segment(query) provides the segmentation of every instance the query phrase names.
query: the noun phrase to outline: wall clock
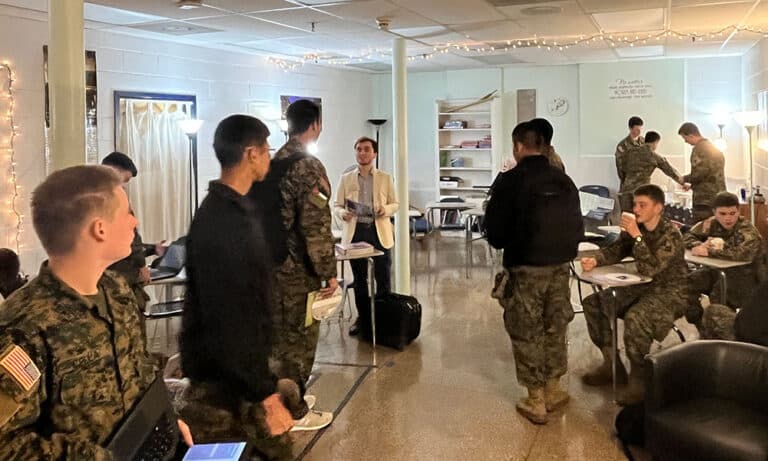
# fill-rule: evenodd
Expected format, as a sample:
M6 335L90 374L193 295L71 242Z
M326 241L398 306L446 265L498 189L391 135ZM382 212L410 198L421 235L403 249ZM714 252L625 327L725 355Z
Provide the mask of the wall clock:
M569 105L567 98L563 97L556 97L548 102L547 109L549 114L553 116L562 116L568 111Z

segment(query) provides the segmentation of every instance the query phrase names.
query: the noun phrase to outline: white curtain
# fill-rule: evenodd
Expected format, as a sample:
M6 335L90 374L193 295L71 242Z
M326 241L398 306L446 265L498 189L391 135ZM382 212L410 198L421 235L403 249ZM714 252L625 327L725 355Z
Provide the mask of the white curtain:
M137 167L138 175L129 184L128 193L131 204L139 222L138 228L145 242L171 241L187 233L190 222L189 198L190 194L189 151L189 140L178 125L178 121L189 117L191 103L158 101L126 100L121 108L122 115L119 129L118 150L131 157Z

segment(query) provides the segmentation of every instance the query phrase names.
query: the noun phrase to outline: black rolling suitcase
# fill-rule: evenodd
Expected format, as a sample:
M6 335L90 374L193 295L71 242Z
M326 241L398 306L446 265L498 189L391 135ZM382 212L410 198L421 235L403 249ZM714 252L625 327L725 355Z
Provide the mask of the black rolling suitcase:
M420 331L422 307L415 297L393 293L388 293L377 297L375 301L376 315L376 336L377 344L401 350L419 336ZM372 341L371 325L366 321L361 326L361 338L368 342Z

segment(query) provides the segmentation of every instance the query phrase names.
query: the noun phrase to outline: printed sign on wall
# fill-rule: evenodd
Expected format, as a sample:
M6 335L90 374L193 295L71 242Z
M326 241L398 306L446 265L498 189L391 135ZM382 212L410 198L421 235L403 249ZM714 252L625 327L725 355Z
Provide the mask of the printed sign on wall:
M631 79L617 78L614 83L608 86L610 100L631 99L646 99L654 97L653 88L652 84L642 79Z

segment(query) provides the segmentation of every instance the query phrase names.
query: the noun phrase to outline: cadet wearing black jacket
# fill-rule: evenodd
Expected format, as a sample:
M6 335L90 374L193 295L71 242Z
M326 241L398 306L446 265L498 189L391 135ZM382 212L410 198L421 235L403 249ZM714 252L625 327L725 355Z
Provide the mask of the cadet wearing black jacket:
M183 372L192 382L183 399L188 403L181 411L195 435L195 442L218 441L245 437L267 459L287 459L291 458L290 441L285 434L292 426L292 418L277 396L277 380L270 371L268 359L271 353L273 295L270 259L254 203L245 196L254 182L263 180L269 168L268 129L260 120L244 115L233 115L223 120L217 128L214 139L214 149L222 168L221 180L210 182L209 191L194 218L186 241L188 286L185 298L180 343Z
M578 192L572 181L562 170L550 165L549 160L541 154L543 138L529 121L517 126L513 132L514 155L518 165L497 177L486 211L487 238L492 246L504 249L504 271L494 292L504 310L505 326L512 340L518 381L528 388L529 396L516 404L519 411L536 424L547 423L547 413L569 401L569 395L559 388L559 379L567 370L566 334L568 325L574 315L570 302L569 277L569 262L577 255L578 243L583 236L583 227Z

